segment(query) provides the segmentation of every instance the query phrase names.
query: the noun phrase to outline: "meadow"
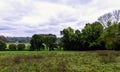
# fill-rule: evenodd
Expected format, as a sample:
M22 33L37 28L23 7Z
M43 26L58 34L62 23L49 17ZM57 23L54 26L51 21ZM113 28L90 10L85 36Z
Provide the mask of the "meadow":
M120 55L119 51L0 51L0 72L120 72Z

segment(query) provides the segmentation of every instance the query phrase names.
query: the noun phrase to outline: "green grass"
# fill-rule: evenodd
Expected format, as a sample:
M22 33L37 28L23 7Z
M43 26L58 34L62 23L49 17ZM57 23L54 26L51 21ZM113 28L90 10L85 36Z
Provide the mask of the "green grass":
M0 72L120 72L120 55L119 51L1 51L0 54Z

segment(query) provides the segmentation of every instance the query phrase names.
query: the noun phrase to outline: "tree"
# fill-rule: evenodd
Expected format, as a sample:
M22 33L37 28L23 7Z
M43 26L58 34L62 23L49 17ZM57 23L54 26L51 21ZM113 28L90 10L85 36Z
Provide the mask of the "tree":
M5 50L6 46L6 43L2 41L0 41L0 51L1 51Z
M75 30L70 27L67 28L62 31L61 30L61 35L63 35L63 37L61 38L64 50L79 50L80 46L80 41L79 37L80 35L80 31L79 30L73 31Z
M105 29L104 36L104 38L103 38L106 44L105 43L106 49L112 49L119 50L120 42L120 32L119 27L120 23L114 23L114 24Z
M35 34L34 36L33 34L31 41L30 40L31 45L30 49L33 50L43 50L46 46L48 50L53 50L54 46L54 45L56 42L56 36L52 34Z
M56 49L56 39L57 41L56 35L50 34L46 35L45 36L44 42L49 50L54 50L55 47Z
M100 48L99 39L99 38L103 31L103 27L101 23L97 22L95 22L91 24L85 24L87 25L83 28L85 29L82 29L82 35L81 39L82 37L82 42L85 49L88 50L96 50Z
M102 23L105 28L107 27L107 23L112 21L112 13L108 13L104 14L104 15L99 17L98 20L101 24Z
M120 27L119 26L120 22L119 24L120 20L120 10L115 10L115 11L105 14L104 15L99 17L98 20L100 22L104 25L104 31L102 35L101 36L101 40L104 41L106 49L114 49L118 50L120 45L120 29L119 31Z
M24 45L26 44L18 44L17 47L18 50L20 51L24 50L26 46Z
M16 44L9 44L9 50L14 51L17 49L17 48Z
M62 31L61 30L61 35L63 35L62 40L64 50L72 50L71 47L72 49L71 44L71 42L70 44L72 37L73 33L74 35L74 30L70 27L67 28Z
M33 35L31 40L30 43L31 45L30 50L40 50L44 48L44 44L43 46L44 39L42 38L45 38L41 35L34 34L36 35Z
M113 14L115 21L115 23L118 23L120 20L120 10L115 10L114 12L113 10Z
M75 30L75 42L74 42L76 50L83 50L82 41L81 36L81 32L79 30Z
M0 41L2 41L6 42L7 40L5 36L1 35L0 37Z
M111 22L112 24L117 23L120 21L120 10L115 10L115 11L107 13L103 15L98 18L98 21L103 24L104 27L107 28L109 23L107 22Z
M16 43L16 42L23 43L29 43L31 39L31 37L6 37L8 43L9 42Z

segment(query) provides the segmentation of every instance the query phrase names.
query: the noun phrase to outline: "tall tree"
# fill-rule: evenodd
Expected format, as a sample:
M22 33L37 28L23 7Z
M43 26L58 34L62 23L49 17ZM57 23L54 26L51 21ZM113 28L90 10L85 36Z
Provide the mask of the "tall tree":
M62 31L61 30L61 35L63 35L62 40L64 50L74 50L74 46L75 38L74 30L70 27L67 28Z
M106 49L118 49L120 45L120 34L119 27L119 23L114 23L114 24L109 26L109 27L105 29L104 36L104 38L103 38L106 44L104 45L106 45Z
M64 50L82 50L81 36L81 32L78 30L73 31L75 30L70 27L67 28L62 31L61 30L61 34L64 36L61 38Z
M99 17L98 20L101 24L102 23L105 28L107 27L107 23L112 21L112 13L108 13L104 14L104 15Z
M76 50L83 50L82 41L81 37L81 33L80 30L75 30L75 42L74 42Z
M44 40L44 36L43 35L39 35L35 34L36 35L33 35L31 40L30 43L31 45L30 50L40 50L44 48L44 44L43 46Z
M113 16L115 20L115 21L117 24L120 20L120 10L117 10L113 11Z
M45 48L45 45L48 49L53 50L54 46L56 42L56 36L52 34L35 34L34 36L33 34L31 41L30 40L31 45L30 49L33 50L41 50Z
M82 30L82 38L83 44L85 47L86 48L89 50L89 49L92 50L90 49L95 49L95 50L100 47L100 45L98 41L99 41L99 38L103 31L103 27L101 23L97 22L95 22L91 24L86 24L85 28Z
M54 50L54 49L56 46L56 42L57 38L56 35L51 34L47 34L49 35L46 35L45 39L45 43L49 50Z
M111 22L112 24L117 23L120 21L120 10L115 10L115 11L107 13L103 15L98 18L98 21L103 24L104 27L107 28L109 24L108 22Z

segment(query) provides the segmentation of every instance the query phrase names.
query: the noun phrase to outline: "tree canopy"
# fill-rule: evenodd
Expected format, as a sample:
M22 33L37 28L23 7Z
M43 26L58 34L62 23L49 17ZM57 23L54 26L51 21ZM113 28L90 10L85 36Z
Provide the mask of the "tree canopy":
M34 36L33 34L31 41L30 40L31 45L30 49L33 50L41 50L45 48L49 49L49 50L53 48L54 48L54 44L56 43L56 36L52 34L35 34Z

